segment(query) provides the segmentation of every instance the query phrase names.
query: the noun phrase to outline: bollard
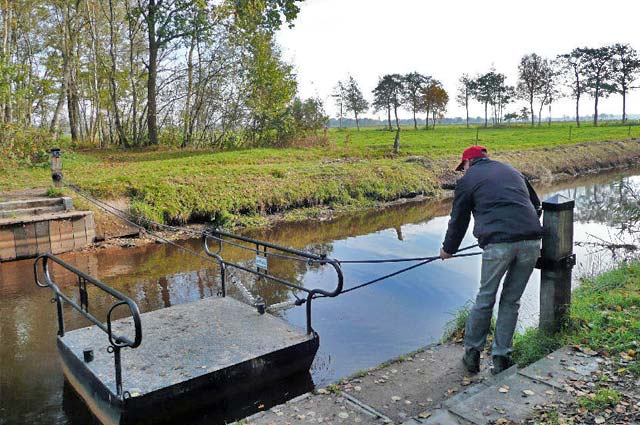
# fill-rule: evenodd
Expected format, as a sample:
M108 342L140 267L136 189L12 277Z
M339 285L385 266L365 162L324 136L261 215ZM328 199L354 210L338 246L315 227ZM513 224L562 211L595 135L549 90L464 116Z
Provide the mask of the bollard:
M62 161L61 157L62 151L58 148L53 148L50 150L51 160L51 173L54 186L58 188L62 187L62 180L63 176L62 169Z
M571 298L571 291L572 269L576 262L576 258L573 252L573 220L575 201L559 194L553 196L542 203L542 208L544 212L543 221L543 235L541 256L538 261L537 267L541 269L540 286L540 315L539 326L541 330L550 333L558 332L568 320Z

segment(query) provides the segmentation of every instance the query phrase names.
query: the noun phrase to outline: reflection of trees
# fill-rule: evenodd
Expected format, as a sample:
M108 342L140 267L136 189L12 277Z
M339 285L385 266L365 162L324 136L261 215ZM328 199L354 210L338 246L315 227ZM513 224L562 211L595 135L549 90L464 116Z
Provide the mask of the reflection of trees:
M616 213L618 206L623 203L628 195L628 192L624 189L627 179L620 179L606 184L598 184L565 190L560 192L567 197L575 199L576 205L574 216L577 221L588 222L597 222L604 223L613 227L619 227L622 223L623 217Z

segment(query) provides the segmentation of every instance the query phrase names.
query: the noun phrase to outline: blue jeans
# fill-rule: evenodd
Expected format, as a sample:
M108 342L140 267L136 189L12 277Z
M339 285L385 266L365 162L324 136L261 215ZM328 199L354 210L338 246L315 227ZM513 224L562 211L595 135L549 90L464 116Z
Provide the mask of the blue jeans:
M484 249L482 257L482 264L480 286L476 299L466 323L464 343L466 349L473 348L479 351L484 349L489 331L497 292L502 279L506 273L500 298L498 314L492 348L492 355L508 356L512 350L512 341L517 321L521 297L540 254L540 240L526 240L514 242L489 244Z

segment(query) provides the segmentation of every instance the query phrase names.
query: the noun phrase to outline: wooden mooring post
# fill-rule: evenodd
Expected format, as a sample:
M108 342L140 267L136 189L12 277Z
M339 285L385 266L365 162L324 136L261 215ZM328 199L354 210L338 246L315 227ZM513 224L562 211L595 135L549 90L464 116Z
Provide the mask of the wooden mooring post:
M539 326L541 330L551 333L558 332L566 322L568 318L571 300L572 269L576 262L576 258L573 252L573 224L575 201L559 194L553 196L542 203L543 214L543 233L541 257L539 259L537 267L541 269L540 288L540 313Z
M53 183L56 188L62 187L62 180L63 176L62 169L62 160L61 156L62 152L59 148L53 148L49 151L51 156L51 174Z

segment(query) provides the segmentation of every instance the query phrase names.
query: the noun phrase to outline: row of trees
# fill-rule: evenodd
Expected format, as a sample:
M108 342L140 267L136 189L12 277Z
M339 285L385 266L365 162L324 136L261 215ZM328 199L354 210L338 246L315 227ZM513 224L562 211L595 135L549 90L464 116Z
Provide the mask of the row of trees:
M580 126L579 102L582 96L588 93L594 100L594 126L598 125L598 108L599 100L612 94L620 94L622 98L622 121L626 123L626 97L640 74L640 59L637 52L628 44L617 44L596 48L575 48L571 52L559 55L552 59L542 57L534 53L522 57L518 66L518 81L516 86L507 85L505 75L493 69L486 73L473 77L465 74L460 78L456 99L457 103L466 108L467 126L469 125L469 101L474 100L484 105L485 115L485 128L488 124L488 112L491 108L493 125L501 123L503 119L511 120L526 115L534 127L536 112L540 126L542 110L547 105L550 120L552 103L564 96L571 96L576 101L576 124ZM506 106L516 100L524 101L529 109L519 113L504 113Z
M399 74L388 74L381 77L373 92L373 101L371 105L375 112L385 111L387 115L388 130L392 130L391 111L394 113L396 128L399 128L398 109L403 107L413 113L414 129L418 128L417 114L426 112L425 127L429 128L429 117L432 116L432 124L435 129L436 120L444 115L449 100L449 96L439 81L430 76L415 72L403 75ZM354 78L350 76L346 82L338 82L335 93L331 96L335 98L339 114L340 124L345 113L352 112L359 131L359 116L367 111L370 106Z
M274 32L283 25L291 23L298 13L300 0L224 0L213 2L201 0L1 0L0 5L0 28L3 34L0 49L0 123L13 126L38 127L57 133L62 124L67 125L73 141L100 145L115 144L124 146L155 145L161 140L183 146L267 145L280 141L305 128L320 115L326 118L317 100L294 102L297 89L293 68L283 61L274 39ZM310 117L303 123L295 120L305 114Z

